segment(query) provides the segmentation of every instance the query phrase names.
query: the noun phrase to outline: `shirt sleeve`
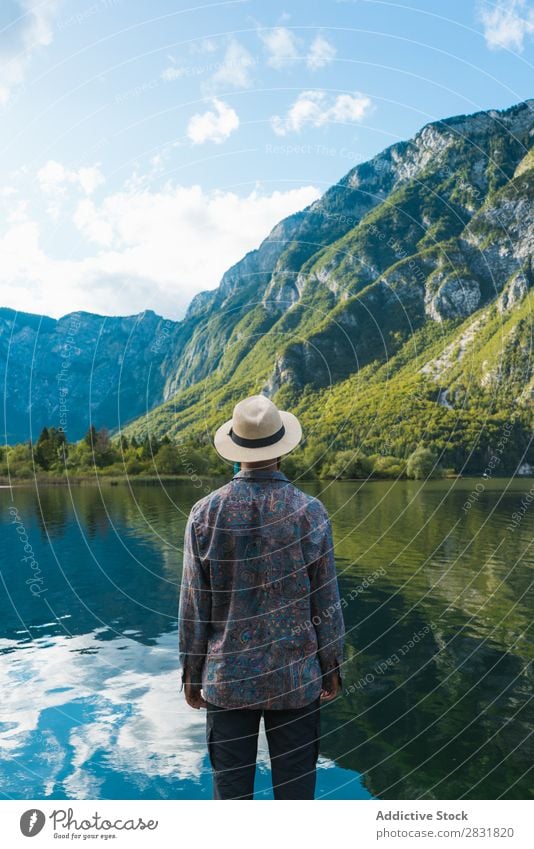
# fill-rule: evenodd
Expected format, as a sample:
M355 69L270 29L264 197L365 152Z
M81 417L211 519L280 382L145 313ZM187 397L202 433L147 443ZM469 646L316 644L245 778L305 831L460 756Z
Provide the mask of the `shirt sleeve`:
M318 645L318 656L323 677L323 688L330 689L334 674L339 676L340 685L342 685L341 669L343 662L345 629L335 563L331 523L325 511L321 527L322 533L319 558L308 566L311 588L310 600L311 612L311 620L316 632Z
M183 570L181 585L178 617L179 623L179 643L180 661L182 668L182 686L185 680L186 672L190 672L191 684L200 687L202 682L202 672L206 654L211 617L211 592L209 574L199 557L198 544L192 514L190 514L186 526L184 541Z

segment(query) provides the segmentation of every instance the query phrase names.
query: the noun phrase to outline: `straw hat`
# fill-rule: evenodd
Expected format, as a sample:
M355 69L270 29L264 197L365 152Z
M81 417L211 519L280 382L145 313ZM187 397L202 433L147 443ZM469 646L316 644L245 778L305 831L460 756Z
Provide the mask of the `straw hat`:
M274 459L291 451L301 441L302 431L298 419L290 412L280 411L270 399L263 395L253 395L241 401L234 407L232 419L220 426L214 436L215 447L220 455L227 460L248 462Z

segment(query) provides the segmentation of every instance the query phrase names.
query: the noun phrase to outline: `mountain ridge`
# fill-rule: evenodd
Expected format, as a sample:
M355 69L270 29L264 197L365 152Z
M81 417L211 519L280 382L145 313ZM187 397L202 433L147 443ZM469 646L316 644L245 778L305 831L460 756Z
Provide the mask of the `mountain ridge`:
M299 411L304 420L319 421L323 390L351 408L340 387L352 392L365 375L371 388L384 366L404 359L426 398L426 415L443 417L468 405L472 419L481 423L496 398L500 416L515 397L523 447L528 446L532 392L532 325L530 311L533 277L534 99L499 111L493 110L428 122L411 140L396 142L367 162L357 164L310 206L280 221L259 245L225 272L218 288L196 294L180 322L170 321L149 310L135 316L100 318L108 332L87 312L86 321L94 324L84 337L85 362L91 354L101 393L81 394L78 404L87 412L71 432L78 433L88 422L87 410L114 432L124 428L127 435L166 434L194 445L205 445L220 415L228 415L240 394L261 391ZM415 369L416 358L440 345L463 351L450 387L439 387L440 375ZM504 386L492 376L499 373L499 358L520 364ZM416 428L395 449L400 457L426 436ZM322 422L312 440L329 446L330 423ZM389 399L387 382L379 383L395 417L404 398ZM6 318L0 309L0 352L5 354ZM462 326L472 318L477 328L461 342ZM19 342L26 351L35 340L30 329ZM339 451L355 441L336 437L333 447ZM499 328L510 325L509 338L498 345ZM50 418L56 414L52 403L37 399ZM477 359L486 348L489 358L484 371ZM456 466L461 466L461 453L453 452ZM46 362L47 345L40 345Z
M461 116L425 126L411 141L394 144L368 162L356 166L320 198L290 221L299 231L285 240L284 221L277 225L258 250L237 264L222 278L233 283L210 295L219 313L213 317L205 300L203 322L190 337L172 401L128 429L126 433L170 432L174 437L199 442L216 426L217 414L230 415L232 403L244 392L263 391L307 416L318 417L313 398L303 406L300 396L349 380L355 372L390 361L418 334L454 346L456 330L473 315L498 336L495 314L526 304L527 317L522 315L516 354L523 364L508 386L498 386L502 417L507 415L508 388L523 402L520 445L529 452L532 361L531 287L534 233L532 221L533 171L529 164L534 132L534 100L498 112ZM482 425L493 402L481 382L475 383L467 370L451 390L471 405L471 416ZM250 266L274 234L279 242L269 278L256 280L254 304L248 296ZM396 448L404 455L426 437L416 426L412 437ZM447 408L431 398L433 387L427 384L425 391L432 416L436 406L442 419ZM213 355L201 339L213 330L220 335ZM478 356L476 335L469 347L471 361ZM485 371L499 372L493 359ZM202 395L215 401L198 406ZM462 467L460 454L454 452L456 467ZM224 310L235 319L225 325ZM349 443L337 440L335 447L343 449ZM205 357L197 370L194 357ZM492 453L489 441L482 453ZM251 272L266 270L258 265Z

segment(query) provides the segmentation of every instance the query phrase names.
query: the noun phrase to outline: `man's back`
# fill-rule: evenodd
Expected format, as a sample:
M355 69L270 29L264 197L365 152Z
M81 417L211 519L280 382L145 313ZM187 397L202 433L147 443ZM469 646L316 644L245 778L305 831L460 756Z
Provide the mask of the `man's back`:
M327 513L321 502L297 489L281 472L252 469L240 472L228 483L193 506L186 528L182 588L179 617L182 666L202 687L206 700L221 707L298 708L316 699L326 678L342 663L344 628L334 563L331 529Z

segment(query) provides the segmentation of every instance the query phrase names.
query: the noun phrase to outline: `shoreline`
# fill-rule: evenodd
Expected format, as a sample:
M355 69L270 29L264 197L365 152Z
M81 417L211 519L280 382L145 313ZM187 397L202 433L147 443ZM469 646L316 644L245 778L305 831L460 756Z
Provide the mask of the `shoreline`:
M36 483L54 486L77 485L99 485L103 483L115 486L134 482L147 483L156 483L164 481L190 481L190 476L186 475L121 476L75 475L56 477L44 477L36 476L29 478L13 478L13 484L5 477L0 477L0 487L9 489ZM214 480L224 476L205 476L206 480Z
M190 481L190 476L186 475L117 476L79 475L51 477L14 478L12 482L6 477L0 477L0 489L12 489L26 487L31 485L62 486L74 485L79 486L99 486L103 484L111 486L128 485L138 483L152 485L164 482ZM475 474L459 474L427 479L415 479L392 477L366 477L335 479L331 478L317 478L301 479L298 483L310 483L317 482L325 484L331 483L382 482L431 482L451 480L473 480L477 479L490 480L507 480L511 479L526 480L534 479L534 475L494 475L490 478L484 478L483 473ZM223 475L198 477L199 479L209 481L230 480Z

